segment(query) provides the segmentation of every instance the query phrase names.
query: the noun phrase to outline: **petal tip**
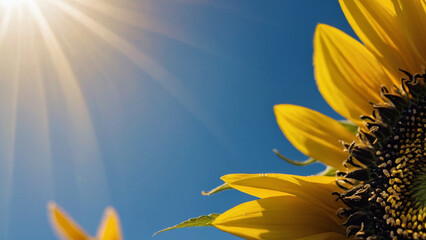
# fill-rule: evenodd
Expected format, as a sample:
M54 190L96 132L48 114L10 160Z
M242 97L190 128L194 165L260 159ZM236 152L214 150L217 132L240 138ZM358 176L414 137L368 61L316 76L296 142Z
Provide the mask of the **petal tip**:
M49 212L53 211L58 208L57 205L57 203L53 201L49 201L47 204L47 208Z
M318 32L326 30L332 28L330 25L322 23L318 23L316 27L315 32Z
M275 114L282 113L286 111L291 108L297 107L301 107L296 105L290 104L276 104L278 105L274 105L273 109Z
M118 215L117 211L112 206L108 206L104 211L104 215L107 216L112 216L117 217Z

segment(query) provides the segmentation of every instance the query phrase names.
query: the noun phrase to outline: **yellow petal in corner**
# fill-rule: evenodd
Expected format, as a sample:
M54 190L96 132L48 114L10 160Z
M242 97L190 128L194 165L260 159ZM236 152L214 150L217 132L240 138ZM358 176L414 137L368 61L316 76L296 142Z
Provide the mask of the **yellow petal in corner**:
M54 202L50 202L48 205L48 213L50 221L54 230L57 234L60 239L67 240L123 240L120 222L119 217L115 210L111 207L108 207L105 211L96 237L92 237L83 230L71 217Z
M374 1L350 0L339 0L341 7L348 21L357 35L364 44L374 55L392 77L392 81L396 84L400 83L401 72L397 68L412 72L419 71L420 64L416 54L410 46L399 24L396 12L394 6L390 0Z
M399 24L404 27L404 35L408 40L415 53L416 53L421 62L417 63L419 64L417 71L421 71L420 66L426 64L426 45L425 47L426 37L425 27L426 21L426 0L393 0L393 1L398 18Z

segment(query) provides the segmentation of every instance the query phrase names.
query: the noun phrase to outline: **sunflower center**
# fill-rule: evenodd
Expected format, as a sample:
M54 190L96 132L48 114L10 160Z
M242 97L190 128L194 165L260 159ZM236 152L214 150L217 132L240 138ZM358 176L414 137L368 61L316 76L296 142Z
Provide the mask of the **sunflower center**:
M423 172L426 172L426 168L424 167L420 170L424 173L418 176L418 183L416 187L414 187L413 192L415 192L417 193L413 195L418 199L418 201L424 208L426 205L426 174Z
M338 178L337 183L346 192L337 194L347 207L338 210L339 216L347 218L344 224L347 228L347 234L358 239L426 239L426 134L426 99L425 74L412 75L407 72L408 78L402 80L401 88L395 88L391 94L386 88L382 88L383 103L373 105L375 109L372 116L364 116L363 119L367 121L365 131L359 130L360 141L348 145L350 156L344 164L351 169L337 174Z
M412 187L410 187L410 191L411 191L413 196L412 196L415 202L414 203L421 208L423 212L421 213L426 213L426 176L424 173L426 171L425 167L422 168L418 170L422 172L424 172L423 173L419 173L417 178L415 179Z

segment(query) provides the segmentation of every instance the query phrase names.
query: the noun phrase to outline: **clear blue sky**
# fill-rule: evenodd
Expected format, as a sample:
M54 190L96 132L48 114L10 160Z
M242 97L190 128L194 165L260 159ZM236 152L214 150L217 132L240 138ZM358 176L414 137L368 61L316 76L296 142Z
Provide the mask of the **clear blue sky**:
M238 204L253 198L236 191L226 191L210 197L201 196L201 190L209 190L221 184L219 177L229 173L255 173L272 172L308 175L323 170L320 164L303 168L295 167L281 161L272 152L273 147L292 159L306 159L284 137L276 123L272 109L274 104L291 103L306 106L336 118L340 118L325 102L317 90L312 69L312 41L316 24L321 22L335 26L353 35L336 0L265 1L254 0L163 0L135 1L123 2L122 8L132 6L132 11L140 12L140 17L152 19L152 29L141 29L121 22L109 20L101 14L93 13L93 18L116 33L161 66L167 73L151 69L158 66L143 63L145 69L95 35L80 45L66 44L73 25L62 25L63 33L57 35L58 41L62 43L74 70L90 116L95 141L86 138L78 123L75 128L67 116L65 104L48 67L43 68L46 104L48 109L46 129L40 129L32 120L38 113L39 109L31 107L31 85L21 84L22 93L18 96L14 143L3 136L0 143L14 149L13 154L0 160L0 239L56 239L46 218L46 203L51 200L57 201L81 226L94 236L105 206L114 206L120 215L125 239L151 239L152 233L192 217L212 213L221 213ZM213 228L193 228L165 232L152 238L159 240L175 239L196 240L239 239ZM48 135L48 145L40 147L40 135ZM3 105L11 99L2 97ZM75 35L91 35L87 31ZM1 78L2 87L8 79Z

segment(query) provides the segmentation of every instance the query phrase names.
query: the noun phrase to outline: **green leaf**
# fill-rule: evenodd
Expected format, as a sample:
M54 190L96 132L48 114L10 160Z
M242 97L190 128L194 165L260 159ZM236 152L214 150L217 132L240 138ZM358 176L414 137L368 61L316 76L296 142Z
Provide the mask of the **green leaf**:
M188 220L176 225L159 231L155 233L154 234L153 236L159 233L171 230L180 228L195 227L203 227L214 226L212 225L213 221L221 214L212 213L212 214L200 216L201 217L192 218Z
M202 191L202 195L208 196L222 191L231 189L233 188L226 183L223 184L213 189L208 192Z
M338 120L338 122L342 125L348 130L355 135L356 134L358 130L358 126L351 122L347 120Z

